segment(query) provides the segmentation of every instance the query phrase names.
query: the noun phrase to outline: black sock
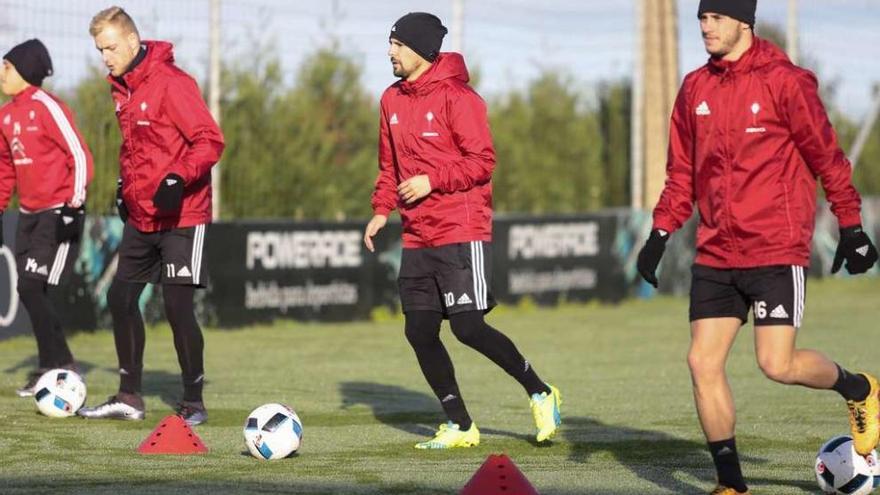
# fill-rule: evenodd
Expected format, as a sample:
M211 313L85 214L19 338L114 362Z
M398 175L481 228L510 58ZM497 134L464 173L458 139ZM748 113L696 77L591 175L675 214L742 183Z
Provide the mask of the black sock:
M18 279L17 289L20 299L30 318L34 335L37 343L38 355L38 367L48 369L56 368L71 364L73 359L65 338L60 321L47 294L48 284L43 281L23 276Z
M832 389L836 391L847 401L862 401L866 399L870 391L870 385L867 379L862 375L849 372L839 365L835 363L838 369L838 377Z
M141 387L145 338L144 326L138 303L139 297L146 284L126 282L115 279L108 291L107 299L113 322L114 339L120 371L120 392L135 394L141 394Z
M452 422L459 425L461 431L466 431L470 429L472 425L472 421L466 409L463 399L459 396L453 394L449 394L441 400L441 405L448 419Z
M548 394L552 391L539 377L532 366L520 353L512 341L506 336L486 323L480 310L450 315L450 323L453 332L460 341L487 357L503 369L523 386L529 396L544 392Z
M119 371L120 375L120 382L119 391L128 394L139 395L141 394L142 374L142 368L125 367L121 367Z
M190 402L201 402L204 382L204 339L199 325L195 317L194 304L194 298L195 286L163 285L163 294L166 316L170 324L174 338L174 343L181 371L184 391L183 400Z
M442 317L440 313L429 311L411 311L406 313L405 332L407 339L414 350L422 372L438 399L448 419L459 426L464 431L471 429L472 422L460 393L455 376L454 367L446 350L439 338L439 334Z
M548 385L540 379L529 361L523 358L523 372L520 379L518 380L526 390L529 395L545 393L548 395L552 392Z
M184 386L183 400L189 402L203 402L203 390L204 376L200 375L194 379L184 376L183 379L183 388Z
M734 438L713 442L708 442L708 446L717 472L719 484L728 487L733 488L739 492L747 492L747 487L743 479L734 436Z

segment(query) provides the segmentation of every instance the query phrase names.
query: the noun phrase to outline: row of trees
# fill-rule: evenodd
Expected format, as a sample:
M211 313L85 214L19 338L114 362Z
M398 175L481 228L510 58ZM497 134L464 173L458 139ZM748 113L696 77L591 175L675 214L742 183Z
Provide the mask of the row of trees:
M369 216L369 198L377 171L376 152L378 125L377 101L363 86L361 67L332 45L314 52L300 68L293 84L285 83L278 60L256 58L244 64L224 68L221 124L228 144L222 164L222 218L282 218L336 220ZM557 71L545 71L525 88L489 98L490 117L498 161L495 177L495 202L498 211L528 213L573 213L629 204L630 85L627 81L610 82L593 93L584 93L575 79ZM104 213L111 211L118 168L119 133L103 73L95 69L66 97L76 113L81 129L95 157L96 177L88 197L91 212ZM856 171L856 181L863 194L880 194L880 129L878 125ZM857 126L836 114L836 124L845 147L853 140Z

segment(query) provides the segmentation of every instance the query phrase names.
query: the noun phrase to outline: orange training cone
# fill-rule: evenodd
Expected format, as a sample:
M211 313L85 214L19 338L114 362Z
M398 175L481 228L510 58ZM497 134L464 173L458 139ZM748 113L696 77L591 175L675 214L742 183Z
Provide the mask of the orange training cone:
M174 415L166 416L146 439L139 445L138 452L142 454L199 454L209 452L201 440L190 428L180 416Z
M489 456L459 493L459 495L539 495L538 493L509 457L503 454L497 455L493 454Z

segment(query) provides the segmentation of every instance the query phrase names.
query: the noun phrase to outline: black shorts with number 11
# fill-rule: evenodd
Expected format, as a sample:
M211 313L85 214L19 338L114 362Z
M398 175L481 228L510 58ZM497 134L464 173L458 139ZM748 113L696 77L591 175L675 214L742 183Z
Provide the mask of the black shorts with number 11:
M118 262L116 278L126 282L183 285L192 285L202 288L206 286L207 276L203 257L206 225L178 228L156 232L141 232L126 222L124 227L122 240L118 250Z

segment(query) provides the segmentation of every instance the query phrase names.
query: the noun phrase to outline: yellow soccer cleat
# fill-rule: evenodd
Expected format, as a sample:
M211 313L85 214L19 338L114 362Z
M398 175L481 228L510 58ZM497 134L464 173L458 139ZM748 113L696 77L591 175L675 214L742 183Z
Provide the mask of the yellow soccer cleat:
M875 377L866 373L859 373L867 379L870 386L869 394L864 401L847 401L853 443L857 453L863 456L868 455L877 445L880 438L880 420L878 416L880 412L880 387Z
M537 429L536 439L538 443L551 439L556 433L561 423L561 414L560 409L562 402L559 390L555 387L547 384L551 391L549 395L545 392L538 394L533 394L530 400L530 406Z
M438 430L433 439L415 444L415 449L439 449L464 448L478 446L480 442L480 434L474 422L468 431L461 431L459 425L451 422L440 425Z
M750 495L750 491L742 492L737 492L734 488L728 487L722 485L718 485L709 495Z

